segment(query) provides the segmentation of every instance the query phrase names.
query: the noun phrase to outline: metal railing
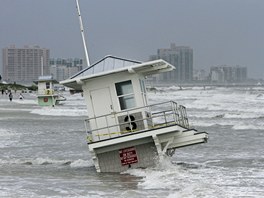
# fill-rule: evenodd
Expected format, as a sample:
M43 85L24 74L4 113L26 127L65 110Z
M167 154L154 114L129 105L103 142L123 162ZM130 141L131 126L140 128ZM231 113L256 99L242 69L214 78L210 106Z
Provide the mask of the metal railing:
M173 101L168 101L170 102L165 102L126 110L96 117L90 118L85 120L85 126L87 134L87 139L89 143L112 138L126 135L132 133L142 132L160 128L174 125L178 125L188 129L189 125L185 106L179 105Z

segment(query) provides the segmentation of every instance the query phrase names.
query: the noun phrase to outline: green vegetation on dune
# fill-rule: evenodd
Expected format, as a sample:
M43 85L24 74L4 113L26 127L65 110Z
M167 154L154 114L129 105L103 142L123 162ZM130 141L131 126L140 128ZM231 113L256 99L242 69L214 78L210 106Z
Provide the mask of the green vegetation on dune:
M28 90L35 91L37 90L37 86L36 85L26 86L14 83L12 84L6 84L0 83L0 90L4 89L5 90L9 89L14 90Z

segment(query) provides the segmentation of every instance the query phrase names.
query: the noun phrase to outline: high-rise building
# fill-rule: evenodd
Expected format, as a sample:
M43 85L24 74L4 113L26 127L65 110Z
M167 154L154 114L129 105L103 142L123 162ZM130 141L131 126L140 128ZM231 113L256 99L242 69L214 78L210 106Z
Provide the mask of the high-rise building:
M177 82L191 82L193 79L193 49L189 47L185 46L177 46L173 43L172 43L169 49L158 49L157 51L157 55L154 55L150 56L150 60L161 59L163 59L170 63L174 66L177 68L171 72L167 72L157 76L157 80L163 82L168 82L172 83Z
M198 81L203 82L208 81L208 72L207 74L206 70L202 69L200 70L194 70L193 75L193 80L195 80L196 82L200 82Z
M247 69L246 67L234 66L236 67L229 66L223 65L225 66L214 66L210 68L210 75L209 75L212 82L223 83L233 83L245 82L247 79Z
M57 81L61 81L66 79L74 75L83 69L83 60L78 58L73 58L75 59L70 58L66 59L60 58L53 58L51 59L50 60L50 66L51 64L50 71L51 75L52 73L53 78L57 80Z
M16 48L15 46L11 46L3 49L3 80L8 82L29 83L31 84L34 80L37 80L40 75L49 75L49 63L50 51L49 49L41 48L38 46L25 46L22 48Z

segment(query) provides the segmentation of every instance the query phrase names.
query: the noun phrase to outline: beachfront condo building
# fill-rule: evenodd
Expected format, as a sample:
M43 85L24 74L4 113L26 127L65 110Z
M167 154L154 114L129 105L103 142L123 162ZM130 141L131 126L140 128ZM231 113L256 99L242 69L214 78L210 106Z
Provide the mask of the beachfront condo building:
M168 83L183 82L183 83L192 82L193 78L193 50L191 47L185 46L176 46L173 42L170 47L171 48L163 49L158 49L157 51L157 55L154 55L150 56L150 60L163 59L173 65L176 69L172 71L160 74L157 76L153 77L157 83L160 82Z
M38 46L25 46L22 48L18 48L13 45L2 50L3 70L3 80L9 83L32 84L33 81L37 80L40 75L49 75L50 73L49 69L50 49L42 48Z
M83 59L77 58L66 58L68 59L62 58L51 58L50 61L50 72L54 79L58 80L56 81L61 81L66 79L74 75L83 69L84 67L83 63L84 63Z

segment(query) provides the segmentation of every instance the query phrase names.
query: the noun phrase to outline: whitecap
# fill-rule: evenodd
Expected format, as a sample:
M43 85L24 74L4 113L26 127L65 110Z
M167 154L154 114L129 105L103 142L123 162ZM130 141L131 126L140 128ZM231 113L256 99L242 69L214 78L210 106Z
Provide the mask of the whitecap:
M42 115L59 116L88 116L87 109L71 108L65 109L67 108L51 107L44 107L40 109L35 109L30 112L30 113L35 114Z
M18 134L13 131L5 129L1 129L0 127L0 148L10 147L11 145L15 144L19 141L20 135L21 134Z
M5 165L9 164L9 165L13 164L30 165L68 165L73 168L88 167L92 167L93 165L93 164L92 160L86 160L80 159L76 160L64 159L57 159L47 158L49 157L44 158L38 157L40 158L36 158L30 159L31 158L25 159L16 159L12 158L0 159L0 165Z
M69 165L73 168L87 167L91 167L94 166L93 161L91 160L87 160L79 159L74 161Z
M264 126L262 123L261 125L253 124L239 123L235 125L232 127L232 129L237 130L264 130Z
M37 105L37 100L30 99L32 100L28 99L19 100L21 99L16 99L12 101L19 104L32 104Z
M264 117L264 113L262 114L247 112L239 112L235 113L235 112L233 113L228 113L224 114L224 118L231 119L229 118L236 119L253 119L262 118Z

